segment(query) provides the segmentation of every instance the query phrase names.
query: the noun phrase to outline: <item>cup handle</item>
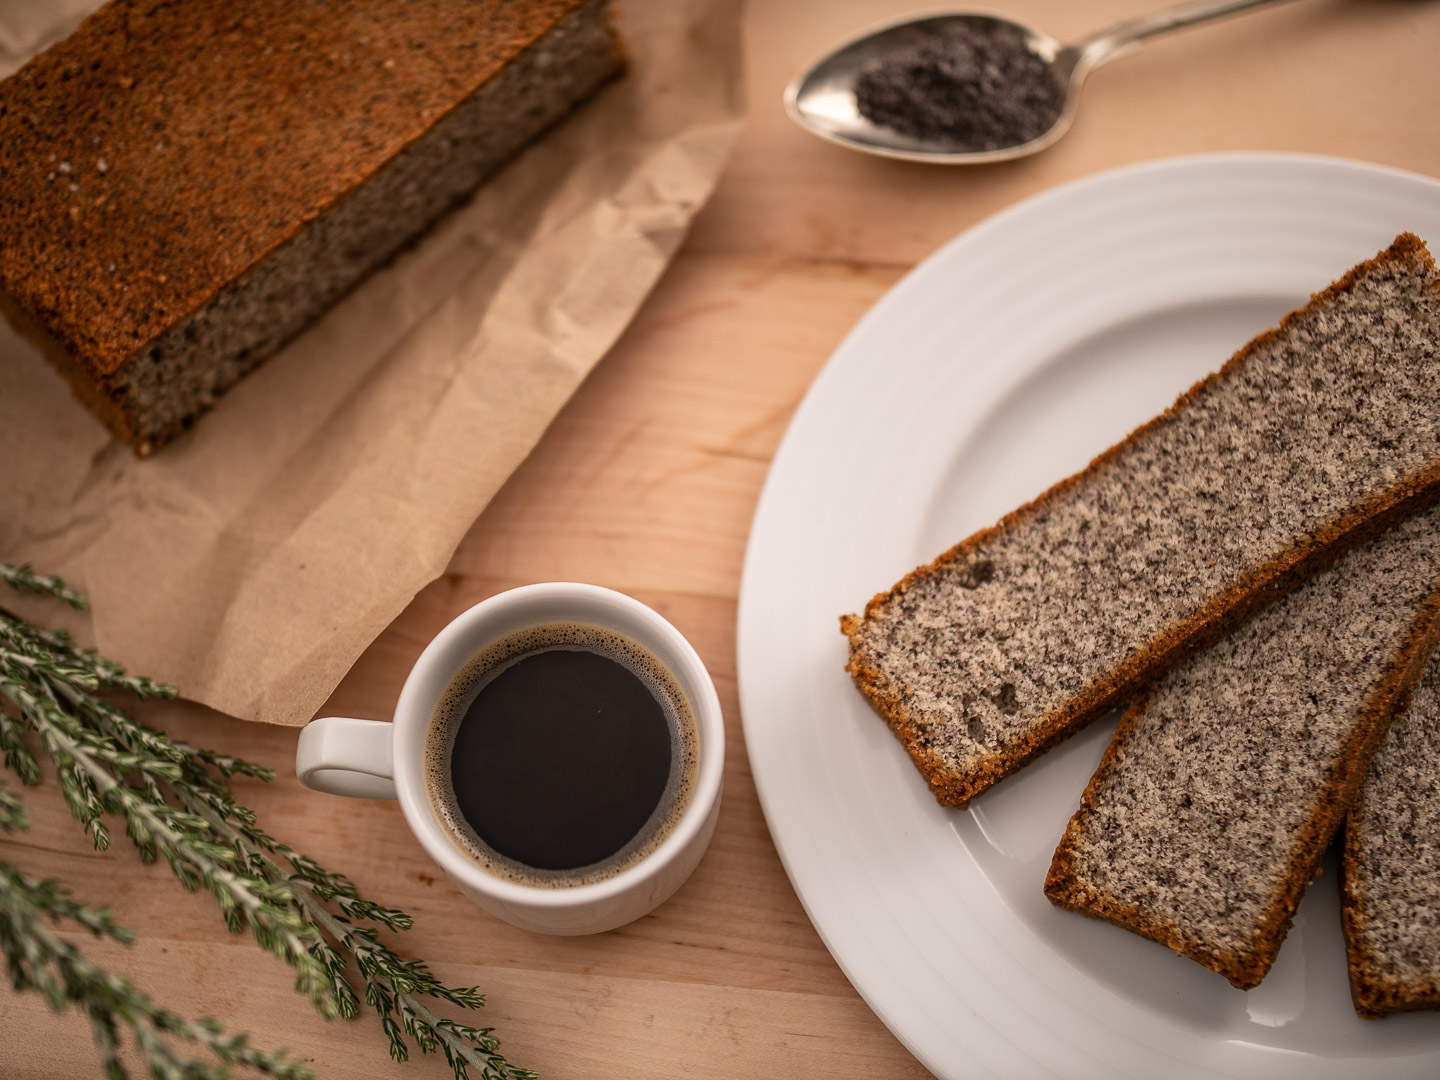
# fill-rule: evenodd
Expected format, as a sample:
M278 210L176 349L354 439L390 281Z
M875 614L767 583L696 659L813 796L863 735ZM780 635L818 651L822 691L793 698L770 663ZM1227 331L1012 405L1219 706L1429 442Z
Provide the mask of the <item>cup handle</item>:
M332 716L315 719L301 731L296 749L296 771L299 778L307 787L330 794L362 798L395 799L396 791L393 776L392 723Z

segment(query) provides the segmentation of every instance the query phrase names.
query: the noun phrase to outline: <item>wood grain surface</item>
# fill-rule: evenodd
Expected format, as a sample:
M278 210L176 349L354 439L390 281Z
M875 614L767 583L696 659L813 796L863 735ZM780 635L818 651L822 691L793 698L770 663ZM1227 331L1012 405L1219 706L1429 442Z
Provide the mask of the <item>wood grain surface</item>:
M1440 176L1440 64L1440 5L1422 0L1307 0L1157 42L1094 76L1073 131L1054 149L1028 161L963 171L872 160L820 142L789 125L779 103L786 80L830 44L901 10L880 0L755 2L745 16L751 118L717 194L651 300L459 546L445 576L426 588L354 666L324 711L387 718L409 666L429 638L462 608L508 586L551 579L587 580L629 592L663 612L692 640L716 679L729 733L724 803L715 840L693 879L655 914L618 931L583 939L544 938L513 929L473 909L417 846L393 803L349 801L305 791L292 776L296 731L248 725L181 703L144 709L150 720L189 739L279 766L280 781L236 785L269 831L355 879L365 893L414 914L417 928L398 939L404 953L426 957L449 982L479 985L490 997L483 1021L496 1027L508 1057L549 1079L749 1076L906 1078L928 1075L866 1007L810 925L770 842L748 766L738 710L734 653L736 601L749 521L771 457L805 389L849 327L914 263L983 216L1060 182L1126 163L1214 150L1293 150L1357 158ZM51 783L27 794L36 814L30 833L0 840L0 855L33 875L62 877L82 899L110 904L139 937L132 947L83 945L166 1005L189 1015L212 1014L267 1047L289 1046L328 1077L446 1076L442 1060L389 1064L374 1016L325 1024L292 992L289 971L245 940L220 934L212 901L180 892L164 867L141 867L122 842L104 855L87 849ZM0 1076L47 1078L98 1074L86 1023L0 989ZM1160 6L1139 0L1015 0L994 7L1068 40L1111 19Z

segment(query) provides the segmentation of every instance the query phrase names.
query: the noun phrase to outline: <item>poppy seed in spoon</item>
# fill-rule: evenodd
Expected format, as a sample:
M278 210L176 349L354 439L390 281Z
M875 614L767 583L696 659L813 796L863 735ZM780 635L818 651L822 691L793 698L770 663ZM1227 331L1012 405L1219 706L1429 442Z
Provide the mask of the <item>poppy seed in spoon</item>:
M966 151L986 151L1018 146L1040 136L1054 124L1063 109L1064 91L1045 61L1030 50L1022 34L1002 28L983 30L958 22L919 44L906 46L873 61L860 72L855 87L857 111L873 123L919 139L936 140Z

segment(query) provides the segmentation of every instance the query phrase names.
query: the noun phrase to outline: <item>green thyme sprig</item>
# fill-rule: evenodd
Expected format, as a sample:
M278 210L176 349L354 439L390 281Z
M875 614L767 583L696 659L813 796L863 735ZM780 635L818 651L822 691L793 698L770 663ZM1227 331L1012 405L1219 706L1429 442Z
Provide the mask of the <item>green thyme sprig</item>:
M119 666L77 646L64 632L42 630L0 611L0 697L13 707L0 715L0 748L6 766L25 784L39 783L41 772L25 736L35 738L53 760L66 802L98 850L110 846L106 817L121 817L143 861L164 858L183 887L212 894L230 931L249 930L261 947L286 961L296 971L296 986L324 1017L354 1018L361 1001L350 981L351 970L362 980L364 999L377 1012L394 1060L409 1059L407 1037L424 1053L442 1052L458 1080L466 1080L472 1067L483 1080L534 1080L535 1073L512 1065L501 1054L492 1029L471 1027L434 1014L426 999L470 1010L484 1005L478 989L445 987L421 960L404 960L380 939L380 932L410 929L410 916L361 897L352 882L265 834L252 811L233 800L227 781L237 775L271 781L274 771L242 759L191 746L144 725L100 693L121 690L141 698L174 696L173 688L127 675ZM85 601L58 580L0 564L0 576L12 584L79 606ZM23 805L0 789L0 814L23 815ZM103 1057L112 1026L95 1029ZM136 1040L148 1055L149 1047L137 1031Z
M80 593L70 588L58 577L36 575L28 564L17 566L0 563L0 579L18 590L34 592L48 595L78 610L88 610L88 600Z
M134 747L118 746L101 725L110 712L92 695L96 689L114 687L124 676L95 665L63 635L52 635L48 645L26 631L28 626L10 616L0 616L0 693L19 710L20 723L6 719L5 727L33 730L54 763L66 802L99 851L111 846L105 815L121 816L143 863L163 857L184 888L193 892L203 888L213 895L232 931L248 924L258 944L296 968L297 984L323 1012L334 1014L323 972L308 951L315 931L290 909L291 892L240 865L232 847L215 841L205 820L167 802L162 785L183 777L183 755L163 752L160 739L136 740ZM0 734L0 743L19 756L25 749L19 730ZM21 779L38 774L38 767L16 770ZM168 688L145 686L146 694L163 694Z
M72 1002L87 1012L106 1076L117 1078L126 1075L118 1059L120 1025L124 1024L143 1053L152 1076L162 1080L220 1080L229 1074L223 1066L244 1066L280 1080L309 1080L314 1076L309 1067L281 1052L264 1052L251 1047L247 1034L226 1035L220 1025L212 1019L187 1020L159 1007L125 980L105 972L52 930L46 921L71 921L94 934L128 944L134 938L130 931L115 924L108 910L88 908L69 897L54 880L37 881L0 862L0 945L15 989L40 991L57 1011ZM218 1067L186 1059L172 1040L208 1045L223 1065Z
M0 829L9 832L23 830L28 827L29 819L29 811L27 806L18 798L10 793L4 786L0 784Z
M348 1020L359 1013L358 1000L346 977L348 952L365 984L365 1001L378 1012L394 1060L407 1061L410 1053L402 1033L411 1037L422 1053L442 1052L458 1080L467 1077L467 1066L479 1069L482 1080L535 1080L536 1073L510 1064L499 1052L499 1042L490 1028L475 1028L435 1016L421 999L429 997L466 1009L483 1008L484 998L476 988L449 988L439 981L422 960L404 960L380 940L376 926L358 926L356 922L370 922L391 931L409 930L413 922L408 914L363 898L348 877L326 869L265 833L256 823L253 812L235 802L213 778L191 766L184 777L170 785L185 808L208 821L213 832L239 852L254 873L291 890L293 907L318 936L311 953L328 974L331 995L340 1016ZM136 723L123 716L112 729L116 741L124 745ZM326 908L331 900L339 910L338 914Z

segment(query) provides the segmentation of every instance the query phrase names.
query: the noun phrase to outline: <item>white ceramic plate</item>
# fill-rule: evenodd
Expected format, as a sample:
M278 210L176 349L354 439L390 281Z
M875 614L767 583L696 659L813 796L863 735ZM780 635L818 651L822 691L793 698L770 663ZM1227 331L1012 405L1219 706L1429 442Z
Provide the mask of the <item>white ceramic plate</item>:
M738 651L744 732L764 811L788 873L815 925L854 985L907 1048L941 1076L1440 1076L1440 1014L1413 1014L1362 1022L1350 1006L1333 866L1311 887L1273 970L1248 994L1161 946L1050 906L1041 889L1052 852L1114 725L1104 721L1005 782L961 812L938 807L901 746L849 682L837 619L947 547L1072 472L1155 413L1259 331L1408 228L1440 252L1440 182L1373 166L1291 155L1220 155L1172 160L1114 171L1051 191L988 220L943 248L885 296L837 349L796 414L774 462L753 523L740 600Z

